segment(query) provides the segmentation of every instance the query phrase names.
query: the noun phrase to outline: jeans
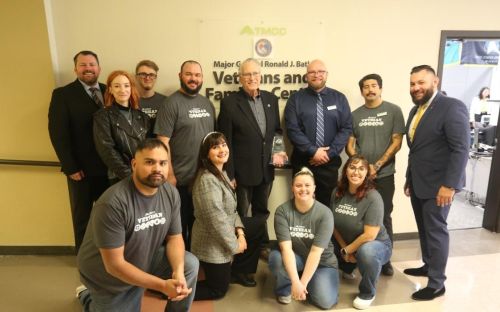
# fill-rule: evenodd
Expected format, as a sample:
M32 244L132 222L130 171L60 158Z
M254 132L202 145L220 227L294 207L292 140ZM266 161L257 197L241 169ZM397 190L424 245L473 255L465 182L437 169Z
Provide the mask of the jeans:
M338 270L332 267L326 267L319 265L316 270L307 286L308 298L311 303L322 309L329 309L338 302L339 277ZM287 296L291 294L291 281L286 271L281 254L280 250L272 250L269 256L269 268L276 280L275 293L278 296ZM303 271L305 264L305 259L295 254L297 270L299 272Z
M117 294L101 293L95 292L89 289L82 292L79 297L79 300L82 305L84 312L112 312L133 311L139 312L141 309L141 305L144 289L137 286L131 286L128 290ZM168 301L165 311L189 311L196 291L196 282L198 274L199 263L197 258L189 252L185 252L184 271L187 287L192 289L191 294L187 297L180 301ZM156 254L151 264L152 270L151 274L164 279L172 277L172 270L168 261L165 255L165 248L162 246Z
M381 270L382 265L388 262L392 253L392 248L390 240L388 239L384 241L375 240L368 242L366 242L359 247L355 255L357 263L348 263L344 262L338 251L338 248L335 249L339 260L339 265L340 269L347 273L351 273L357 265L361 275L361 281L359 285L359 297L362 299L372 299L376 293L376 286ZM334 245L339 246L336 241Z

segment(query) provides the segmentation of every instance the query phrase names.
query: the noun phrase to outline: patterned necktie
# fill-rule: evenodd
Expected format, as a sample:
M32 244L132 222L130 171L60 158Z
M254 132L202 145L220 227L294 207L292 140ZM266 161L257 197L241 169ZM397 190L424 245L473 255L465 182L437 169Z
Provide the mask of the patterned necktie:
M104 106L103 105L100 99L97 94L97 91L98 89L94 87L90 87L89 89L91 92L92 99L93 99L96 104L100 107Z
M316 103L317 115L317 119L316 140L316 146L319 147L323 147L324 145L324 121L323 104L322 99L320 94L318 92L318 98Z
M429 104L424 104L426 105L420 105L414 118L416 118L415 119L412 126L411 125L410 134L410 141L413 142L415 131L428 105Z

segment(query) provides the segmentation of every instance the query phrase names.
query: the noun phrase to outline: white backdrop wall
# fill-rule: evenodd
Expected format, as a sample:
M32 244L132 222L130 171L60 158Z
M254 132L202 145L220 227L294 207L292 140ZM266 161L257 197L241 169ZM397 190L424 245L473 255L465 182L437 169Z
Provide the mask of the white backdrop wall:
M206 31L204 22L217 20L255 27L286 27L288 39L281 42L279 57L310 60L318 57L325 60L329 69L328 85L345 93L353 110L363 103L357 85L358 80L366 74L376 72L384 78L383 98L401 106L406 117L412 105L409 93L409 71L414 65L429 64L437 68L440 34L441 30L500 30L500 2L488 0L453 0L439 1L431 0L411 1L391 0L367 1L359 0L343 1L319 0L314 2L277 0L273 1L256 0L251 2L220 0L216 1L140 0L89 0L85 1L67 0L45 0L48 27L56 84L63 85L74 79L72 57L78 50L89 49L98 53L102 67L101 82L111 70L122 69L133 71L136 63L142 59L153 59L160 67L157 90L168 95L178 88L177 74L181 63L188 59L201 60L205 71L206 87L213 85L211 59L243 59L253 56L250 49L239 46L241 42L232 39L242 35L227 36L222 30ZM417 232L409 200L402 194L408 149L404 146L398 155L393 218L395 233ZM289 196L289 184L288 173L280 172L274 186L270 206L274 208ZM297 23L304 25L302 31L292 31ZM281 99L280 105L282 110L286 101ZM236 89L237 85L225 87Z

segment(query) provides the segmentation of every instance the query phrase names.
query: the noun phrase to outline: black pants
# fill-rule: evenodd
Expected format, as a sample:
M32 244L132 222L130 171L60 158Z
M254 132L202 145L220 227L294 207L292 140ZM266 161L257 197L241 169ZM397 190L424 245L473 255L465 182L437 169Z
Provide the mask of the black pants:
M182 234L185 244L186 250L190 251L192 229L195 219L194 214L194 210L192 198L192 194L190 191L188 186L179 186L178 184L177 188L179 192L181 203L181 216Z
M341 160L338 156L331 158L329 163L318 166L313 166L309 164L310 157L298 153L294 151L292 158L293 175L303 167L309 168L313 173L316 186L315 196L318 201L330 208L330 200L333 189L337 186L338 176L338 170L341 164Z
M224 297L229 287L231 272L236 273L252 274L256 272L260 253L260 246L264 237L265 228L262 223L262 218L243 217L242 222L245 227L245 236L247 243L247 248L244 253L235 255L232 263L213 264L201 261L199 262L205 273L205 280L198 281L194 300L207 300L218 299Z
M94 202L99 198L104 191L108 188L109 184L107 176L85 176L82 180L78 181L73 180L67 176L69 195L72 217L76 253L77 253L82 243L89 219Z
M242 219L248 217L251 206L251 217L260 219L256 222L262 225L264 229L265 237L262 243L264 245L268 244L269 240L267 229L267 219L269 215L268 204L268 199L271 192L272 185L272 181L268 183L263 182L255 186L237 185L236 191L237 195L237 209L239 214Z
M392 219L391 214L393 210L393 198L395 190L394 175L391 175L386 177L381 178L377 178L375 181L377 190L380 194L382 198L384 205L384 211L383 224L386 229L392 244L393 242L393 234Z

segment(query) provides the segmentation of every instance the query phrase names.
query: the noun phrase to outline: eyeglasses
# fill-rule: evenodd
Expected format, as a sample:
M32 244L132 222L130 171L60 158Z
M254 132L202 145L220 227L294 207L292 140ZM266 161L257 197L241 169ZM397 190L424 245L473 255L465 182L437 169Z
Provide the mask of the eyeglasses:
M252 77L260 77L260 72L253 72L249 73L243 73L240 75L246 79L248 79Z
M137 73L136 76L138 76L144 79L146 78L155 79L157 78L157 74L153 73L151 73L139 72L141 73Z
M349 166L348 169L354 172L358 171L356 172L360 173L358 172L362 172L366 171L366 168L363 166L357 167L353 166Z
M320 70L318 71L309 71L308 70L307 75L314 76L324 76L327 72L328 71Z

